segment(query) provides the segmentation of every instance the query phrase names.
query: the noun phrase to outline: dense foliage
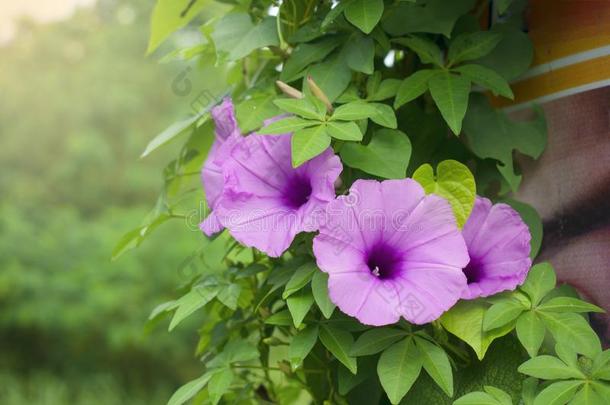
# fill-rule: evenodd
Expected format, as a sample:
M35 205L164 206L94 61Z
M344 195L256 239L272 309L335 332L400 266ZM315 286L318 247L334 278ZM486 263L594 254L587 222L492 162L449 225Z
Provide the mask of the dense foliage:
M174 124L148 144L146 155L178 136L187 137L179 154L166 168L163 193L142 226L125 235L115 250L116 256L141 243L159 224L178 217L194 228L211 210L226 230L206 240L184 261L182 295L157 307L150 316L154 323L167 316L171 332L193 313L204 314L196 353L201 362L201 375L178 389L169 404L196 403L375 403L536 404L602 404L609 394L610 358L586 320L586 313L602 310L583 301L568 286L557 286L553 269L547 262L528 267L540 247L543 229L535 209L508 196L520 186L521 174L513 159L514 152L537 159L546 145L545 119L537 110L530 121L514 121L490 102L492 95L513 98L508 82L524 74L532 60L532 45L521 30L524 1L495 1L490 29L481 28L489 2L472 0L340 1L291 0L282 2L241 0L222 3L227 7L219 18L203 18L201 43L175 51L164 58L195 59L226 68L226 88L190 118ZM323 223L317 232L298 233L287 250L271 247L272 236L262 232L257 240L243 233L223 211L228 203L240 211L251 194L240 189L239 176L250 176L237 166L225 175L224 202L216 204L208 186L205 203L197 174L228 139L239 143L227 159L238 161L242 148L255 155L256 142L270 148L290 138L288 170L303 167L324 167L333 152L340 157L343 169L332 208L351 207L350 198L366 187L406 188L443 197L451 206L453 228L457 224L467 235L470 221L490 203L476 195L492 198L516 225L527 223L526 251L527 279L488 294L474 292L440 316L420 322L416 315L388 323L350 310L350 300L328 297L337 260L323 256L320 245L333 239ZM182 1L158 0L152 17L151 52L171 33L197 17L213 2L206 0ZM234 139L222 133L235 130L230 103L210 111L228 93L236 106L239 133ZM384 250L369 266L374 277L383 277ZM272 171L246 182L276 181ZM429 301L418 303L429 309L438 298L431 289ZM364 180L404 179L409 176L415 180L375 183ZM500 235L506 223L497 221L492 230ZM348 267L352 259L348 251L342 258ZM422 201L438 201L437 196L425 196ZM353 298L363 291L354 287Z

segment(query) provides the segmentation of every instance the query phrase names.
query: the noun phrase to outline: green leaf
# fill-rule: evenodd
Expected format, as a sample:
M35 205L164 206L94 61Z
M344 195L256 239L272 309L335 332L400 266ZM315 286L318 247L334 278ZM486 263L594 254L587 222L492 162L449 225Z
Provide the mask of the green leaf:
M499 74L510 82L517 78L527 71L532 62L534 53L532 42L527 33L521 31L520 27L513 27L502 30L502 39L490 53L482 58L478 59L476 63L486 66ZM499 26L505 24L496 24Z
M299 328L303 320L309 311L313 303L313 297L310 291L305 290L301 290L287 298L286 302L291 315L292 315L293 322L295 327Z
M160 212L155 208L151 213L153 218L145 224L124 234L117 243L112 252L112 260L115 260L126 252L140 245L152 232L155 229L160 225L172 217L166 212Z
M328 275L321 271L319 271L314 273L311 283L312 292L316 303L320 309L325 318L329 319L331 316L336 306L331 301L328 293Z
M428 85L430 78L437 74L438 70L423 69L425 70L419 70L414 73L403 80L397 92L394 104L394 108L397 109L401 106L415 99L425 93L428 89Z
M532 307L531 302L528 296L522 292L518 290L511 291L506 291L490 296L486 297L485 301L486 301L490 304L494 304L511 300L515 301L521 304L525 309L529 309Z
M349 166L383 178L405 178L406 174L406 170L411 154L411 145L409 139L403 132L397 130L383 129L375 132L369 144L363 145L352 143L344 144L340 152L341 158L345 164Z
M513 1L514 0L497 0L494 4L496 7L497 12L500 16L506 12Z
M344 8L345 10L346 3L337 3L326 15L323 20L321 24L321 29L325 31L331 23L332 24L342 13L343 15Z
M176 309L179 304L179 300L171 300L158 305L152 310L148 318L148 320L152 320L162 314L173 310Z
M500 404L505 405L512 405L512 400L511 396L504 391L495 387L487 385L485 387L484 385L484 390L498 401Z
M384 4L383 0L353 0L345 6L344 14L347 20L366 34L370 33L380 20L384 9Z
M530 357L536 356L545 336L545 328L541 321L534 311L527 311L519 316L516 325L516 332L519 340L528 353Z
M511 299L508 299L492 305L487 311L483 320L483 330L488 331L505 325L516 319L526 308L521 303Z
M529 271L524 284L519 288L528 295L531 300L533 306L537 306L544 296L550 292L555 287L556 281L555 273L551 265L545 262L534 265Z
M380 357L377 367L378 376L382 386L392 404L397 404L407 393L419 375L422 367L422 361L420 351L416 348L412 338L407 338L394 344L384 351Z
M494 109L484 95L478 94L471 94L469 108L463 123L469 146L474 154L483 159L491 158L500 161L497 165L498 169L509 183L513 190L517 190L521 178L514 173L513 162L513 151L516 150L535 159L539 157L546 145L546 124L543 113L539 111L535 120L514 122L508 119L505 113Z
M318 337L318 326L314 325L310 325L296 334L290 343L289 350L289 358L293 370L296 370L307 356L314 346Z
M608 383L603 382L599 381L592 381L591 384L594 391L601 396L605 398L609 398L610 396L610 384Z
M345 395L349 393L353 388L367 380L371 381L370 376L371 373L370 368L374 369L374 362L371 362L372 358L369 358L364 360L372 364L366 364L367 368L362 369L358 374L354 375L342 365L338 366L337 375L337 381L338 391L340 395Z
M327 134L336 139L344 140L349 141L361 141L363 136L359 126L354 122L329 122L326 124Z
M345 60L340 53L336 53L324 61L315 65L308 70L308 74L326 95L331 102L333 101L344 92L350 83L352 78L352 73ZM305 91L308 92L310 88L306 88Z
M469 80L463 77L452 74L448 72L440 72L429 79L429 86L430 92L443 117L455 135L459 135L462 127L462 121L464 118L468 104L468 99L471 85Z
M438 385L449 397L453 397L453 376L449 358L444 350L425 339L416 336L415 338L416 347L419 349L423 366L426 371Z
M292 316L288 310L284 310L271 315L265 319L265 323L267 324L281 326L289 326L293 324Z
M320 113L314 104L309 100L305 98L301 99L282 98L274 100L274 104L282 110L302 117L307 119L320 120L318 121L324 120L324 115Z
M335 109L331 117L331 120L335 120L352 121L366 119L371 117L378 113L374 104L368 103L361 101L354 101L340 106Z
M490 90L495 95L500 95L510 99L514 99L514 95L507 81L501 76L489 68L480 65L471 64L460 66L452 70L459 73L475 83Z
M570 401L578 389L583 383L582 381L562 381L551 384L538 394L534 402L534 405L563 405Z
M594 312L601 313L605 312L603 309L597 306L575 298L567 297L555 297L544 303L538 307L538 311L555 312L571 312L575 313L588 312Z
M585 383L582 388L578 391L569 404L572 405L606 405L608 401L608 398L606 398L601 395L594 389L594 385L591 383Z
M255 360L259 358L259 353L256 347L250 342L241 338L233 338L225 345L221 353L211 360L206 362L206 366L209 368L229 368L233 363L240 362L245 362Z
M501 41L502 37L501 33L490 31L479 31L481 32L465 33L460 35L453 39L449 47L448 56L449 65L454 65L464 61L478 59L490 53L498 44Z
M403 330L392 328L375 328L365 332L361 335L359 337L354 344L350 353L353 356L365 356L378 353L397 341L406 336L407 332Z
M414 172L412 177L422 185L427 194L434 193L448 200L451 205L456 218L457 223L460 228L464 225L472 210L476 196L476 186L474 177L468 168L464 165L454 160L445 160L438 164L436 177L432 167L428 163L421 166Z
M353 343L353 336L347 331L326 325L322 325L319 336L322 343L341 363L347 367L349 371L356 375L357 371L357 363L356 358L349 356Z
M280 76L280 80L287 82L293 81L299 77L307 67L313 63L318 62L324 59L337 47L344 42L344 38L340 36L328 36L315 42L303 44L299 44L294 50L284 65Z
M530 376L546 380L567 379L585 379L586 377L580 370L570 367L556 357L545 355L540 355L542 356L535 357L522 364L518 369L519 372Z
M381 72L379 71L375 71L374 73L367 78L365 89L366 90L367 98L377 92L381 84L382 78Z
M378 88L373 92L367 92L367 101L381 101L395 96L401 83L401 81L397 79L384 79L380 84Z
M371 106L375 107L376 113L370 117L372 121L381 126L392 129L397 129L397 121L395 113L392 107L388 105L380 103L372 103Z
M195 115L184 120L173 123L150 141L139 158L143 158L147 156L155 150L169 142L175 138L187 133L193 130L197 121L201 118L201 115Z
M325 103L320 99L318 95L316 95L311 92L311 89L308 85L307 90L305 93L310 102L313 103L318 112L321 116L325 116L323 122L325 122L327 118L328 110L328 109Z
M439 67L442 67L442 51L435 43L426 37L414 36L403 38L399 38L392 40L394 42L407 47L417 54L423 64L433 64Z
M524 405L533 405L534 400L538 390L538 380L532 377L527 377L522 384L521 397Z
M575 351L570 348L560 344L555 344L555 351L558 357L567 365L575 369L581 370L578 361L578 355Z
M170 323L168 330L171 331L183 320L199 309L206 305L208 303L218 294L219 290L217 287L206 287L196 286L194 289L179 299L176 303L178 306Z
M263 126L266 120L280 114L280 109L273 103L276 98L276 93L270 94L261 94L243 101L236 106L236 114L239 127L243 133L249 133Z
M291 141L292 166L295 168L307 161L317 156L330 146L331 140L326 130L326 125L321 125L303 129L294 132Z
M465 395L453 402L453 405L501 405L497 400L488 393L482 392L476 391L478 392L472 392Z
M483 359L488 348L492 341L497 338L508 334L513 328L512 324L486 332L484 332L482 327L484 315L487 309L487 305L481 301L460 301L453 307L440 317L440 322L445 329L465 342L474 350L479 360Z
M340 311L332 318L325 322L327 324L334 327L340 328L347 331L352 332L362 332L371 328L365 325L364 325L354 318L344 314Z
M183 12L187 10L190 0L157 0L152 13L150 33L149 41L147 50L147 54L151 53L172 33L185 25L198 15L209 2L205 0L201 0L194 3L190 8L186 14L182 15Z
M240 12L227 14L217 23L211 35L213 41L218 55L232 61L240 59L246 56L256 49L268 46L278 46L279 42L275 19L269 16L256 25L253 24L249 14Z
M269 135L282 134L293 132L301 129L320 124L320 121L314 121L308 120L298 117L287 117L273 122L257 131L257 134L265 135Z
M201 391L210 380L212 376L210 373L205 373L200 377L187 383L179 388L171 397L166 405L181 405L185 403L195 396L199 391Z
M282 298L285 299L294 293L300 290L308 284L317 270L317 266L312 262L307 262L296 269L296 270L286 285L283 293Z
M540 317L551 334L558 343L567 347L590 358L594 358L601 350L599 338L584 318L578 314L570 313L539 312Z
M388 36L379 25L371 32L371 36L379 46L381 53L386 54L390 51L392 47Z
M374 66L375 46L372 38L361 35L354 35L346 42L344 51L347 64L352 70L368 74L372 74L374 70Z
M232 310L236 310L238 302L242 289L240 285L232 283L227 285L219 291L216 297L218 301L219 301L224 305Z
M208 390L210 397L210 402L214 405L218 404L222 396L229 391L229 389L234 377L231 369L225 369L218 372L214 373L210 380L208 384Z
M386 15L382 23L384 30L393 36L398 36L410 33L420 32L442 34L449 38L454 26L459 17L471 11L475 4L475 0L454 0L450 1L442 0L428 0L424 2L418 0L417 4L408 2L399 2L393 7L387 10Z
M591 368L591 374L593 377L608 380L610 380L610 350L605 350L597 355L593 360L593 364Z

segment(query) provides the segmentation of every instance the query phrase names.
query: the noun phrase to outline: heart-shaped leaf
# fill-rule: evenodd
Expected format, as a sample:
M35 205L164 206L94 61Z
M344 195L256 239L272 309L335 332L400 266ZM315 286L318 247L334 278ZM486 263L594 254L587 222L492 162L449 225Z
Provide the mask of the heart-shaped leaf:
M452 207L459 227L463 227L473 208L476 196L476 187L474 176L466 166L454 160L445 160L437 165L437 173L435 177L432 166L425 164L419 167L413 174L413 179L419 182L427 193L434 193L447 199Z
M340 153L342 159L347 165L364 171L371 174L384 178L404 178L406 175L406 170L411 154L411 145L409 139L403 132L397 130L383 129L375 132L371 140L368 145L364 145L352 143L343 145Z

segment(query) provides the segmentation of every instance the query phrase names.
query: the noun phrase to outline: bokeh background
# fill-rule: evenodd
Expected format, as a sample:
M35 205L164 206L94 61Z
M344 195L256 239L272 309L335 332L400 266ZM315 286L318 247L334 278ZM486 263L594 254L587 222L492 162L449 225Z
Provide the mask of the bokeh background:
M197 343L196 316L169 335L166 325L145 325L150 312L158 303L169 300L180 282L179 264L203 239L199 232L185 230L184 220L165 224L139 248L111 262L112 249L125 232L138 226L155 201L161 185L161 171L180 145L172 145L144 159L138 159L149 140L171 123L190 113L194 99L203 90L212 92L223 83L209 70L204 75L196 64L202 61L174 61L159 64L159 58L174 48L200 40L196 26L173 37L155 55L145 56L153 0L32 0L12 2L2 0L0 7L0 404L163 404L178 386L194 377L199 370L192 352Z

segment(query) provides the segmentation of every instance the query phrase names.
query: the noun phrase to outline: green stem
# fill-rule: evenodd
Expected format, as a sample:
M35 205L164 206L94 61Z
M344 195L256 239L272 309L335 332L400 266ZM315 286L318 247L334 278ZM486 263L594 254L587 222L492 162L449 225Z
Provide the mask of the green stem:
M281 20L281 4L278 9L278 13L276 17L276 28L278 35L278 36L280 43L280 47L281 49L285 49L287 45L283 36L281 25L282 21Z

